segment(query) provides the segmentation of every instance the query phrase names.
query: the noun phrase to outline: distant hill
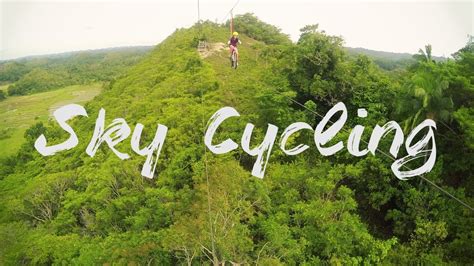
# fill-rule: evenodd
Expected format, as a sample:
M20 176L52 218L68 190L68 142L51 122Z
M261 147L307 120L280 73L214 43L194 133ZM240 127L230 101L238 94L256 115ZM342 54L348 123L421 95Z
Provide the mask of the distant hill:
M381 51L367 49L358 47L356 48L349 47L345 47L346 51L351 55L363 54L370 58L378 65L382 68L388 70L392 70L396 68L405 67L415 61L413 58L413 54L407 53L401 53ZM447 59L444 57L433 56L434 61L444 61Z
M37 59L53 59L66 58L74 56L80 54L101 54L113 52L147 52L151 50L154 46L122 46L118 47L114 47L95 49L91 49L72 51L57 53L26 56L17 58L4 60L0 60L0 65L5 63L14 61L17 62L24 62L31 61Z
M87 84L93 82L109 81L115 78L122 73L126 68L135 64L145 55L151 50L152 46L139 46L135 47L119 47L94 50L78 51L46 55L32 56L0 62L0 84L8 84L8 95L22 95L54 89L69 85L82 84Z

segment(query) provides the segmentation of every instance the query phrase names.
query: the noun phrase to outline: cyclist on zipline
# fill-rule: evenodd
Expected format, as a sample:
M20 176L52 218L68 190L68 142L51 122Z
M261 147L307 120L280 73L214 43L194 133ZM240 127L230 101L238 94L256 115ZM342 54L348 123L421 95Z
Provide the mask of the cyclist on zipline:
M238 37L238 32L233 32L233 35L228 42L228 44L230 48L230 53L232 57L232 52L235 51L237 59L237 63L239 56L237 46L239 44L241 44L241 42Z

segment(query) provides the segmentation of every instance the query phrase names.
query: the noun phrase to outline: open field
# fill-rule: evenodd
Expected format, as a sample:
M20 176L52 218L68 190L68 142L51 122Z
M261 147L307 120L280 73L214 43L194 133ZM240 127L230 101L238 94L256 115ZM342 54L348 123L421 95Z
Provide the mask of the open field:
M54 110L61 106L71 103L83 103L90 100L100 93L102 86L101 82L87 85L77 85L69 86L56 90L24 96L19 96L9 97L5 100L0 102L0 157L8 156L16 152L23 142L25 130L35 123L41 121L46 122Z

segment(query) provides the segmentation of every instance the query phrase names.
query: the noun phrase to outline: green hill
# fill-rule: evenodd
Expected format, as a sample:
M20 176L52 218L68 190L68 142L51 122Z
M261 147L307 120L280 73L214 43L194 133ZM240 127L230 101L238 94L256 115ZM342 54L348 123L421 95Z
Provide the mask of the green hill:
M12 60L0 61L0 84L8 87L3 90L11 96L16 95L23 95L46 91L60 88L70 85L82 85L97 82L106 82L110 81L124 73L127 68L135 64L150 51L151 47L123 47L93 50L72 52L48 55L26 57Z
M236 23L254 23L241 31L240 64L237 70L229 68L228 49L215 48L203 59L196 50L198 40L204 39L211 44L226 42L229 36L227 27L209 22L176 31L121 77L114 81L86 106L88 116L74 119L72 125L79 138L79 146L45 158L34 150L33 143L40 134L45 134L51 144L60 143L69 136L53 122L33 126L25 134L26 142L17 154L1 161L0 173L0 260L8 264L140 264L155 265L240 263L247 264L278 265L443 263L447 262L468 263L474 254L472 228L474 214L418 179L401 182L395 178L390 170L391 161L381 156L351 157L344 151L332 157L321 156L315 149L312 135L302 133L290 140L291 144L308 143L312 148L299 156L287 156L275 145L265 177L258 179L250 175L255 159L239 148L226 155L215 155L205 149L203 138L207 121L214 112L225 106L233 106L242 116L223 123L216 136L216 143L230 137L239 143L247 121L255 125L251 144L261 143L269 123L279 127L279 133L294 121L303 121L314 126L320 119L313 111L324 114L334 103L343 100L352 116L362 105L370 114L365 120L354 118L347 125L348 130L358 122L370 127L391 120L414 122L406 113L397 111L411 87L407 85L427 66L442 72L449 80L454 106L450 111L456 119L448 125L451 129L440 128L439 133L448 136L436 140L443 160L428 177L467 202L473 202L472 181L454 179L460 174L468 174L474 160L472 150L462 142L468 140L472 89L465 66L467 56L460 55L459 65L436 65L421 62L418 71L394 81L364 56L350 57L345 52L340 38L326 35L313 26L306 26L298 43L292 44L274 27L246 15L235 18ZM100 107L106 110L106 126L118 117L124 118L132 128L137 123L144 124L142 143L150 143L158 123L166 125L169 129L158 163L154 180L145 178L139 174L145 158L132 153L128 139L115 147L132 157L122 162L104 143L92 159L85 153ZM468 154L456 164L452 161L461 150ZM341 131L336 140L346 140L350 133ZM380 149L389 150L390 142L380 144ZM461 103L455 93L464 95ZM413 97L411 103L416 104L419 98ZM307 110L294 102L303 103Z
M380 51L368 49L357 47L359 48L346 47L346 49L349 54L356 55L362 54L367 56L372 59L375 63L383 69L388 70L393 70L399 68L405 68L417 61L413 58L413 54L405 53L396 53L392 52ZM440 57L434 56L433 59L437 61L442 62L448 60L444 57Z

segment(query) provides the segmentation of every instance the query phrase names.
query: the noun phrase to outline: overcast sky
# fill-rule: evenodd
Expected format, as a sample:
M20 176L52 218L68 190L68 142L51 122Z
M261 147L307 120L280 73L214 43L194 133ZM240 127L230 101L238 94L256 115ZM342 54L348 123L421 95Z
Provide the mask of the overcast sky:
M190 26L197 21L197 0L109 1L11 1L0 0L0 59L9 59L31 55L54 53L69 51L133 45L153 45L159 43L177 28ZM329 34L343 36L346 46L366 48L385 51L416 53L418 49L429 43L433 45L433 55L448 56L466 44L468 34L474 35L473 1L365 1L253 0L240 0L233 14L253 13L264 21L279 27L295 41L299 38L299 29L308 24L319 23L320 27ZM229 10L238 0L200 0L201 19L223 22Z

